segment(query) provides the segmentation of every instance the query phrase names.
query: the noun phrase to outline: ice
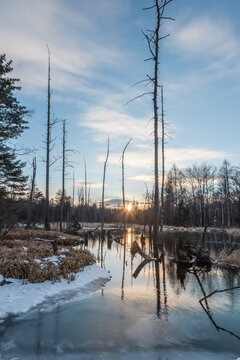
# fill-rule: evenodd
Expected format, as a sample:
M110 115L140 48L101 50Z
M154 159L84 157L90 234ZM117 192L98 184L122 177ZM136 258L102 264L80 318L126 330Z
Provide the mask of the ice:
M94 264L85 267L84 270L77 273L74 281L68 282L68 280L62 278L60 282L53 283L50 281L46 281L42 283L28 283L23 285L23 281L21 280L8 278L7 280L13 283L6 285L0 287L1 308L0 309L0 319L1 319L11 314L15 315L17 314L26 312L33 307L45 302L49 298L60 295L61 293L77 291L79 290L87 284L101 278L109 281L110 277L108 271Z

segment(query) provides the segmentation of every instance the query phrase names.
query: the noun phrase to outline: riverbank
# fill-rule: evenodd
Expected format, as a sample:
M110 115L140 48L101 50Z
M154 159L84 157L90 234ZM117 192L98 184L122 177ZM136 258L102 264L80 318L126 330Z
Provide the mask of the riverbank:
M79 291L85 286L93 281L100 280L100 285L109 280L110 276L108 272L95 264L95 257L87 250L74 245L81 243L81 237L68 235L54 231L15 229L6 236L5 240L0 242L0 296L1 300L0 315L0 319L10 314L16 314L28 311L31 308L54 297L70 296Z
M210 233L222 233L227 234L233 236L240 237L240 227L232 227L226 228L214 227L211 226L207 227L207 232ZM186 232L190 232L193 233L195 232L199 233L203 233L204 231L204 227L192 227L176 226L164 225L163 230L164 231ZM127 228L131 228L137 231L142 231L140 232L148 231L148 227L146 224L146 226L138 224L126 224ZM115 230L123 228L121 224L119 223L104 223L104 228L109 230L113 229ZM87 230L90 229L96 229L97 227L101 225L101 223L92 223L84 222L83 224L82 222L83 229ZM55 223L52 228L57 228Z
M1 300L0 315L0 320L10 315L17 315L24 313L37 306L47 301L55 300L63 298L68 298L80 292L85 287L94 281L99 280L99 287L110 280L110 273L94 263L94 265L87 266L81 271L75 274L75 278L73 282L63 278L59 281L54 283L47 281L40 283L31 283L23 284L22 280L10 278L6 279L12 283L0 287L0 296Z

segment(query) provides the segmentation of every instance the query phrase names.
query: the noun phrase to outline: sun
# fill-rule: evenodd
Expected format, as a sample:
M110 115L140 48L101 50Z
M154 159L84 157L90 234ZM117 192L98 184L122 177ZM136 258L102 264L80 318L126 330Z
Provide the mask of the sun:
M132 209L132 205L130 203L127 207L127 211L129 211L129 213Z

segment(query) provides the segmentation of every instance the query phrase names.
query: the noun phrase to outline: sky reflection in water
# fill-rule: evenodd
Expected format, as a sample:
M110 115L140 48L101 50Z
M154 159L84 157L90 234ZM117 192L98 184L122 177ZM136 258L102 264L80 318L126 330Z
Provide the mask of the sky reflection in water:
M112 280L99 290L102 282L97 282L82 290L74 299L38 308L17 319L10 319L2 326L0 336L0 352L5 360L17 356L21 359L150 359L236 359L240 354L240 340L230 334L217 331L198 301L203 297L203 290L207 294L214 290L240 285L239 276L216 268L197 274L198 280L194 274L187 272L187 266L180 266L167 260L163 263L150 262L143 267L135 279L132 275L143 259L137 254L133 260L130 253L131 244L135 239L140 244L140 235L128 230L125 246L115 242L105 240L102 247L98 238L89 240L83 245L96 255L100 264L112 272ZM240 289L210 296L207 304L214 321L220 326L240 335ZM201 239L198 234L178 234L170 232L164 234L164 246L167 257L173 253L176 243L181 237L196 242ZM208 235L207 243L214 256L226 243L231 244L237 240L216 235ZM146 238L145 252L149 253L152 249Z

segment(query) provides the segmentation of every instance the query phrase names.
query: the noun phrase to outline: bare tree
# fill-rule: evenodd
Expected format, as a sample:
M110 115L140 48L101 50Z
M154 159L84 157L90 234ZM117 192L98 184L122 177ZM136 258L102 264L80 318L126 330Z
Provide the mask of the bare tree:
M49 178L50 158L50 132L51 128L50 113L51 108L50 101L51 94L50 89L50 83L51 79L50 72L51 71L50 64L50 51L48 46L47 45L48 53L48 95L47 99L48 103L47 118L47 129L46 150L46 185L45 206L45 229L48 230L50 229L49 214Z
M164 115L163 96L163 86L161 86L161 107L162 111L161 118L162 136L161 135L162 141L161 139L162 147L162 175L161 194L161 203L160 222L160 228L161 232L163 231L164 211L164 189L165 171L165 126Z
M160 41L169 35L169 34L160 38L160 30L163 19L171 20L175 20L171 18L164 16L165 7L174 0L154 0L154 4L152 6L142 9L145 10L155 9L157 17L156 18L156 25L154 30L148 30L143 33L147 41L149 50L151 55L150 59L146 59L146 61L151 60L154 62L154 75L152 76L147 75L146 81L153 84L153 108L154 114L153 118L154 122L154 179L155 177L154 186L154 221L153 234L154 242L158 242L159 228L159 182L158 159L158 145L159 141L158 130L158 123L159 119L158 112L159 74L159 47ZM148 93L142 94L144 95Z
M53 126L58 122L54 117L52 121L51 120L51 91L50 87L51 79L51 72L50 55L50 51L48 46L47 45L48 55L48 85L47 106L47 127L45 145L46 143L46 160L45 158L46 166L46 184L45 193L46 191L45 198L45 228L46 230L50 230L49 209L49 178L50 168L58 159L58 157L56 158L52 161L50 161L50 154L53 149L54 145L53 143L54 139L51 138L51 131Z
M31 223L32 211L32 204L33 198L35 187L36 170L37 168L36 157L34 157L32 163L32 168L33 170L31 182L31 186L29 198L28 211L27 224L27 228L29 228Z
M75 198L75 176L73 171L73 182L72 197L72 204L74 208Z
M123 206L123 217L124 233L126 230L126 222L125 205L125 189L124 168L124 160L125 152L130 143L132 139L130 139L125 146L123 150L121 158L120 158L122 162L122 190Z
M60 218L60 231L64 230L63 229L62 227L63 217L64 206L65 192L65 176L66 158L66 120L63 120L62 140L62 188L61 199Z
M104 164L103 178L102 193L102 218L101 225L102 233L103 235L104 221L104 198L105 184L106 168L109 155L109 137L108 135L107 151L106 158Z
M222 223L223 227L225 224L224 217L224 213L223 204L224 206L225 204L226 216L226 223L227 227L231 227L231 192L230 190L231 188L232 168L229 162L230 161L224 160L223 164L219 170L219 175L221 191L223 195L224 200L224 204L222 202Z

